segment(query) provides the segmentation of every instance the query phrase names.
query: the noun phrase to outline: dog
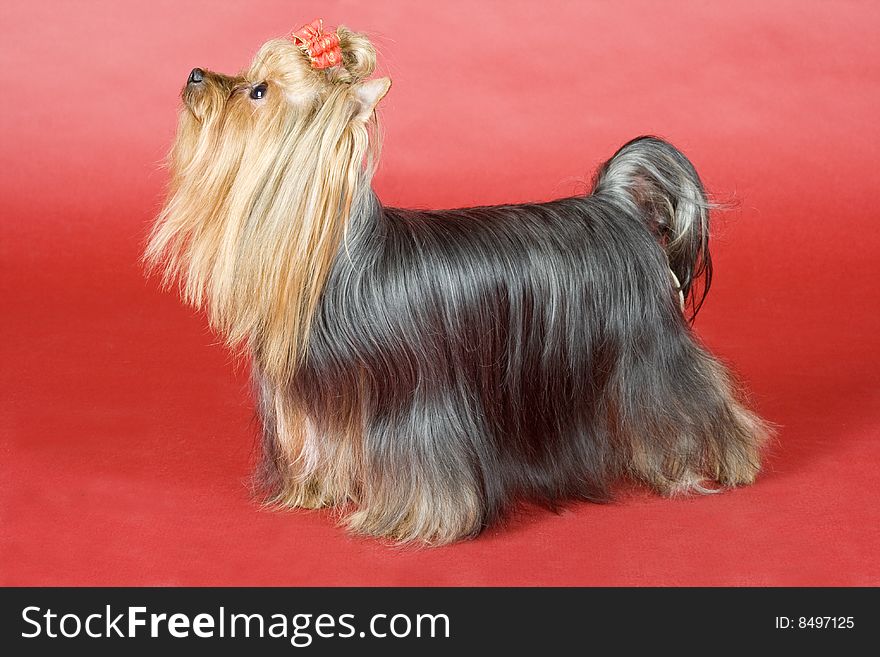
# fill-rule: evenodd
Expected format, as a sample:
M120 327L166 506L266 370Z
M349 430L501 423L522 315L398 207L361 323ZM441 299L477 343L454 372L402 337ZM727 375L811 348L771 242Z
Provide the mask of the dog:
M146 248L145 260L194 307L206 309L211 326L250 358L263 431L257 478L266 503L288 507L337 507L351 531L403 543L444 544L475 536L525 502L556 508L574 500L608 501L621 481L641 482L662 495L709 492L754 482L769 428L744 402L744 394L723 365L703 348L690 326L709 289L713 269L708 244L711 203L691 162L671 144L651 136L631 140L598 169L590 194L541 203L426 211L384 207L370 188L379 150L376 108L391 86L389 78L372 78L377 56L367 36L342 27L329 31L317 20L285 38L265 42L248 69L234 76L193 68L183 90L178 132L170 157L171 186Z

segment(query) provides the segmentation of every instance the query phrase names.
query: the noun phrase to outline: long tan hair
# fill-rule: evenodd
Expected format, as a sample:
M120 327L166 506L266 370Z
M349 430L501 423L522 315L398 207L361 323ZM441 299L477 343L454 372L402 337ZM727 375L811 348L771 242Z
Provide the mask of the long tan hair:
M162 267L165 284L179 282L184 300L207 311L210 322L233 345L247 344L267 376L281 382L290 376L305 353L310 324L340 245L356 195L367 189L379 152L374 107L391 86L387 78L362 81L375 70L375 51L365 36L339 28L344 65L323 71L312 69L304 53L288 39L275 39L264 44L248 71L234 77L207 72L202 83L186 85L177 138L170 156L172 179L168 198L154 228L144 257L150 267ZM253 90L262 86L262 97Z

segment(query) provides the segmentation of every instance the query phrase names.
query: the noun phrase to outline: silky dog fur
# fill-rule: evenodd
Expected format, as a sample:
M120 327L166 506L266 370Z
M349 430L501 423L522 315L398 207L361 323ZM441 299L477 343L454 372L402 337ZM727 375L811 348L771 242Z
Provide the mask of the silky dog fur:
M267 502L294 507L338 507L351 531L395 540L442 544L475 535L523 501L554 507L569 500L607 501L620 480L640 481L665 496L752 483L757 474L767 427L742 403L742 395L725 368L702 347L689 324L709 288L712 270L708 246L710 205L694 167L680 151L659 138L643 137L630 141L599 169L590 194L541 203L430 211L383 207L370 187L378 152L375 108L390 86L388 78L371 79L376 53L366 36L338 27L343 64L319 71L289 38L266 42L248 69L235 77L195 69L184 89L178 134L171 155L172 184L146 250L146 260L194 306L206 309L212 326L251 358L263 434L259 479Z

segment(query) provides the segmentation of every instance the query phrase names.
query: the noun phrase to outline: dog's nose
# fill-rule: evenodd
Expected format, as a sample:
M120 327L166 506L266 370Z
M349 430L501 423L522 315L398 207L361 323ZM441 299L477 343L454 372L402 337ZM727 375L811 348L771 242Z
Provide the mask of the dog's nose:
M188 84L201 83L204 79L204 71L199 68L194 68L190 73L188 79Z

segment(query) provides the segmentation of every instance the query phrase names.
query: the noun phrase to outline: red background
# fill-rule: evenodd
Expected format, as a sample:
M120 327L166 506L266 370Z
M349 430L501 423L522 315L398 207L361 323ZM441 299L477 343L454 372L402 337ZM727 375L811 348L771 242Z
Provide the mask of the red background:
M771 585L880 584L877 493L880 450L878 235L880 64L880 8L868 2L611 3L191 2L148 0L143 2L5 3L0 35L0 181L2 340L0 447L0 584L22 584L350 584L422 585L487 584ZM383 103L384 160L374 186L386 204L433 207L544 199L572 193L621 143L642 132L666 136L689 154L713 191L739 205L715 224L716 284L698 321L698 332L750 385L759 411L781 428L765 472L755 486L705 498L666 500L637 492L610 506L578 504L559 514L532 512L471 542L434 550L393 549L342 533L329 513L259 511L246 487L255 430L246 373L207 330L205 320L143 278L138 259L167 177L159 164L172 139L179 90L193 65L231 72L243 67L260 44L318 16L373 34L394 87Z

